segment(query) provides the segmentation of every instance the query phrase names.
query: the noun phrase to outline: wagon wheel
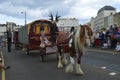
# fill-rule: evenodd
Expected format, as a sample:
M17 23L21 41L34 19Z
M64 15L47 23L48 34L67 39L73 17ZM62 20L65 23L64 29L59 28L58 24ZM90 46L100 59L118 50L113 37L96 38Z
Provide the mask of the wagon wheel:
M15 44L15 48L17 51L18 47L17 49L17 44Z
M26 51L25 54L28 55L29 55L29 51Z
M41 59L43 63L45 61L44 58L45 55L43 54L41 54Z
M27 47L25 50L25 54L28 55L29 55L29 49Z
M19 44L17 43L15 43L15 49L18 50L19 48Z

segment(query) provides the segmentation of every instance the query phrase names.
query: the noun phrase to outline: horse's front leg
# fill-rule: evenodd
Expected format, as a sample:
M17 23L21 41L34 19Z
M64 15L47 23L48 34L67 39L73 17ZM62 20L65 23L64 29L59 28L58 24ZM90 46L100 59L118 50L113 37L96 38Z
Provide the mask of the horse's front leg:
M80 66L81 62L82 52L80 52L77 57L76 65L75 70L76 68L76 74L80 74L80 75L84 74L84 73L81 68L81 64Z
M66 66L68 62L66 58L66 52L65 54L63 50L62 60L62 64L65 66Z
M72 73L73 71L75 60L74 59L74 55L71 51L70 53L70 63L66 68L66 73Z
M60 46L58 46L58 68L63 68L62 59L62 47Z

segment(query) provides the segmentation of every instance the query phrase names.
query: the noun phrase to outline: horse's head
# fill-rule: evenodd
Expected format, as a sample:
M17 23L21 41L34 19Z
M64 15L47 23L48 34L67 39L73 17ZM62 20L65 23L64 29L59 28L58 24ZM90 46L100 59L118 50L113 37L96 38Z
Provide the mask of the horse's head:
M52 24L51 30L51 34L54 42L56 41L56 35L58 34L59 30L57 26L57 23L60 16L59 17L57 12L55 19L54 18L51 12L49 16ZM54 38L53 39L53 37L54 37Z
M92 35L93 35L92 29L87 25L80 25L81 29L80 27L80 40L83 44L86 40L87 39L89 39L90 40Z
M86 36L92 37L91 36L93 35L93 31L92 30L88 25L84 25L84 26L86 30Z

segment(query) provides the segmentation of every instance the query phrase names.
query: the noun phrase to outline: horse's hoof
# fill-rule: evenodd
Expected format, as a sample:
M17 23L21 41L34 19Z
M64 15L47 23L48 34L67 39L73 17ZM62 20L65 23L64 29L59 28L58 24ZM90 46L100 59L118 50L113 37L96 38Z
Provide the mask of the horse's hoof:
M72 73L73 71L73 65L71 64L72 65L68 65L66 68L66 73Z
M63 68L63 66L58 66L58 69Z
M63 65L62 64L58 64L58 68L63 68Z
M68 62L66 61L68 60L63 59L62 62L63 65L66 66Z
M82 71L76 71L76 74L79 75L83 75L85 73Z

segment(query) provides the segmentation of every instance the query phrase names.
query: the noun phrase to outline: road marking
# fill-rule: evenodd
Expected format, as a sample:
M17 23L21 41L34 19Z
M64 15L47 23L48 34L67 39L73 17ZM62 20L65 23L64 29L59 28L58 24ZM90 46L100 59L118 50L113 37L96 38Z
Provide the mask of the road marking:
M2 80L5 80L5 71L6 70L2 69ZM6 65L4 63L4 57L2 51L0 51L2 59L2 65Z
M112 76L113 76L117 74L118 73L112 72L108 74ZM101 67L101 69L106 69L106 67Z
M117 74L118 73L112 72L108 74L112 76L113 76Z
M101 67L102 69L106 69L106 67Z

